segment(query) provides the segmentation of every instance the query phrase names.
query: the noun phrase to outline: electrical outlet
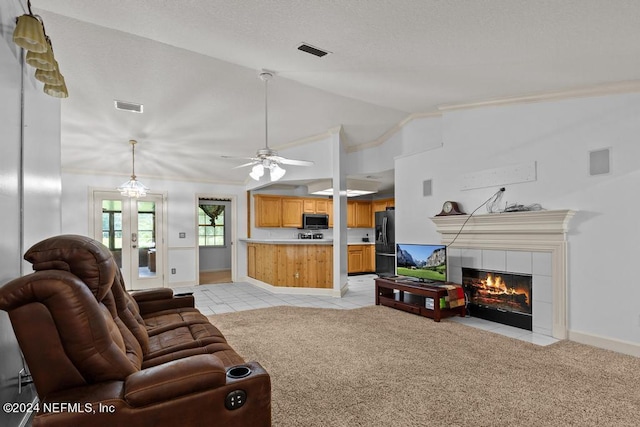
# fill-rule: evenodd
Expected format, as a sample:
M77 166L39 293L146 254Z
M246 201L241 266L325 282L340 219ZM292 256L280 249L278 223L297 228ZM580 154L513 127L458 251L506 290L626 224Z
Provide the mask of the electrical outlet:
M171 268L171 274L176 274L176 268Z

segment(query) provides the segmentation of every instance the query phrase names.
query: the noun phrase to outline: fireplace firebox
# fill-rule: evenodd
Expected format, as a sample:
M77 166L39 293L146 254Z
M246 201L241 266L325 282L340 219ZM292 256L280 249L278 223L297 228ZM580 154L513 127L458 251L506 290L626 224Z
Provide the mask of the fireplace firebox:
M462 268L462 285L468 300L467 311L472 316L532 331L532 276L507 272L501 272L468 268Z

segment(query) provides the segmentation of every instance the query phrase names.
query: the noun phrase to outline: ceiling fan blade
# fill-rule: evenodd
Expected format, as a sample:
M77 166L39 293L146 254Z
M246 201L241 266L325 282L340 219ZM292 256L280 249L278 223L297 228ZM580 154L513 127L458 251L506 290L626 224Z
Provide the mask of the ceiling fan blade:
M278 159L274 159L281 163L286 165L305 166L311 166L315 164L313 161L301 160L291 159L280 157L276 158Z
M231 159L250 160L254 160L252 161L258 160L258 159L254 157L238 156L234 156L222 155L219 157L227 159Z
M259 162L253 161L246 163L236 166L231 169L235 169L242 168L244 167L251 166L258 163Z

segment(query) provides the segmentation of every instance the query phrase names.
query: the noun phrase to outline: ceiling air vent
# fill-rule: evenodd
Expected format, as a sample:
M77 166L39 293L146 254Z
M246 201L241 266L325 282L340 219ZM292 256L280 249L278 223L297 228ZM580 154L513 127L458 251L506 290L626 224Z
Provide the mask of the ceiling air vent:
M323 50L305 43L302 43L297 49L308 53L318 57L322 57L330 53L332 53L331 52Z
M132 112L139 113L143 113L143 106L144 105L131 102L129 102L114 100L115 108L119 110Z

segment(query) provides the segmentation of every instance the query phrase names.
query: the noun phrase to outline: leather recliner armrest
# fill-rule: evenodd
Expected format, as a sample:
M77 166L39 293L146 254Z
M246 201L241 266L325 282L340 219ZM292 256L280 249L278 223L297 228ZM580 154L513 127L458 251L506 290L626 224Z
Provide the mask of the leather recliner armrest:
M222 361L213 355L198 355L173 361L136 372L126 378L124 388L124 399L132 406L137 407L169 400L188 394L219 387L226 384L226 372Z
M149 301L164 299L169 299L173 298L173 290L169 288L155 288L153 289L143 290L139 290L130 292L130 294L138 303L142 302Z
M133 291L130 294L139 306L140 312L143 315L160 311L172 309L187 308L195 308L195 300L192 294L173 294L173 290L169 288L156 288L147 290Z

